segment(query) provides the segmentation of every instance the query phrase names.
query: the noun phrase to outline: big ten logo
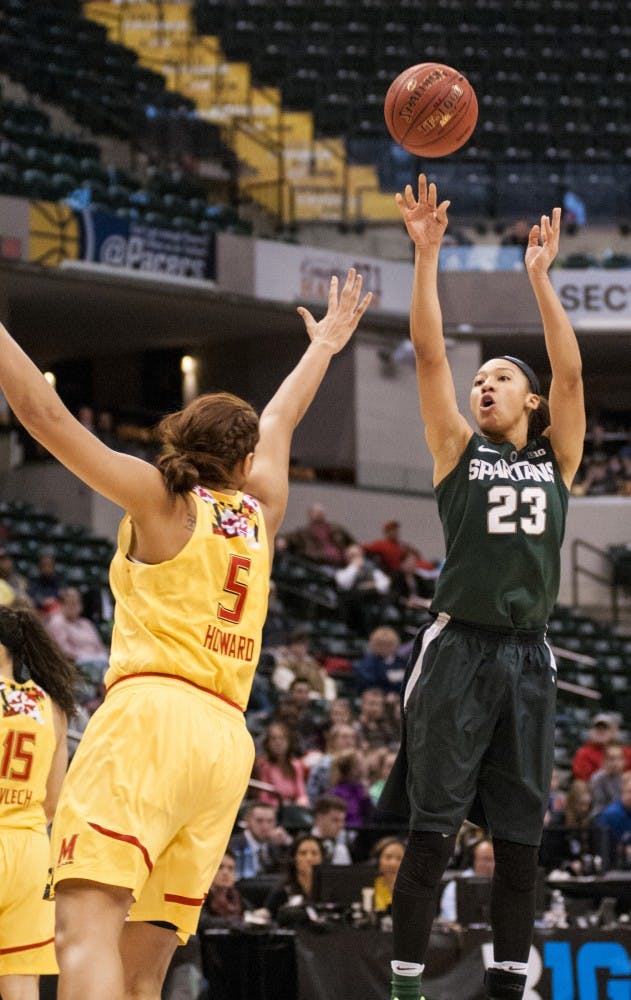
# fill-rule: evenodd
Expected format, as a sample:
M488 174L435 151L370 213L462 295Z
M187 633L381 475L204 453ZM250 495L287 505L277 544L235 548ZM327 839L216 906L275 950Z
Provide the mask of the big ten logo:
M627 949L622 943L614 941L589 941L573 949L570 941L548 941L543 946L543 956L535 946L531 947L528 965L528 971L524 1000L631 1000L631 961ZM489 943L482 946L483 962L487 966L493 961L493 945ZM544 970L548 971L550 984L549 991L541 982Z
M300 265L300 296L306 300L317 301L327 301L328 297L330 281L333 275L337 276L340 292L346 280L347 268L327 258L304 258ZM362 295L370 291L373 296L371 307L380 306L383 293L381 267L377 264L358 261L351 264L363 278Z

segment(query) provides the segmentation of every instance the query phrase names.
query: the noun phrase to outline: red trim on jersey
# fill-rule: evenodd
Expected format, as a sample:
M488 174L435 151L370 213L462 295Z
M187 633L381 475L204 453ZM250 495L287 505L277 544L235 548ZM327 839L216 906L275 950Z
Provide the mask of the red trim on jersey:
M200 685L193 681L180 675L174 675L163 672L143 672L126 675L118 678L110 684L107 690L107 694L116 685L125 680L138 677L164 677L180 681L190 685L223 701L232 707L243 713L244 709L239 705L224 695Z
M117 840L125 842L137 847L141 852L150 873L152 872L153 866L149 853L146 848L137 838L132 835L116 832L103 827L98 824L88 821L88 825L98 832Z
M11 954L28 950L46 946L47 945L54 942L54 936L48 939L40 942L20 946L13 948L8 948L0 949L0 955Z
M164 901L178 903L186 905L198 906L202 904L206 898L206 894L201 898L193 898L182 896L176 894L164 893Z

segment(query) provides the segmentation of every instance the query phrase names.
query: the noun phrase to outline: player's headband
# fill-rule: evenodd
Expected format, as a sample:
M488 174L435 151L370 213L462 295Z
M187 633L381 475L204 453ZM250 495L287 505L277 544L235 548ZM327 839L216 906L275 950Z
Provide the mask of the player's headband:
M526 377L529 383L532 392L538 395L541 393L540 384L538 378L530 366L525 362L513 356L507 355L499 356L499 357L510 362L519 368Z

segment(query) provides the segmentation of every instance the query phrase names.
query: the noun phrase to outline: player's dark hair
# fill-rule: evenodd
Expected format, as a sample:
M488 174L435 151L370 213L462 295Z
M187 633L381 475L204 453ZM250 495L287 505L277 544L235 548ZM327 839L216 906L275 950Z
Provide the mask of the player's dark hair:
M0 642L10 653L16 678L27 675L43 688L69 718L75 712L75 694L78 677L77 668L62 652L35 613L28 609L17 609L2 606L0 610Z
M550 426L550 410L547 398L539 395L539 406L535 409L530 411L528 421L528 436L530 440L540 437L543 432Z
M247 402L227 392L200 395L182 410L164 417L158 426L158 433L162 446L157 465L164 477L169 492L174 495L186 493L199 484L221 488L230 486L234 467L253 451L259 439L259 419L255 411Z

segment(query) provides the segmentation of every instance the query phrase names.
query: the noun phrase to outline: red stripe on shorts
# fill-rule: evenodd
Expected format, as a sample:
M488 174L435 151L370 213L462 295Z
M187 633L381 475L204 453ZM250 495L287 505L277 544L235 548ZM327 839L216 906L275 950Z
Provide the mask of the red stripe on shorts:
M140 850L150 873L152 872L153 866L149 853L143 844L134 836L109 830L95 823L88 821L88 825L98 832L111 838L131 844Z
M164 898L165 901L178 903L186 905L197 906L202 905L206 897L198 898L191 898L175 894L165 893Z
M54 942L54 936L48 939L40 942L20 946L13 948L0 949L0 955L11 954L24 951L42 947Z
M130 679L138 677L163 677L180 681L196 688L221 700L242 713L245 711L241 706L226 696L203 686L187 678L180 675L174 675L163 672L148 672L148 671L121 676L111 683L107 689L107 694L115 686L121 682Z

